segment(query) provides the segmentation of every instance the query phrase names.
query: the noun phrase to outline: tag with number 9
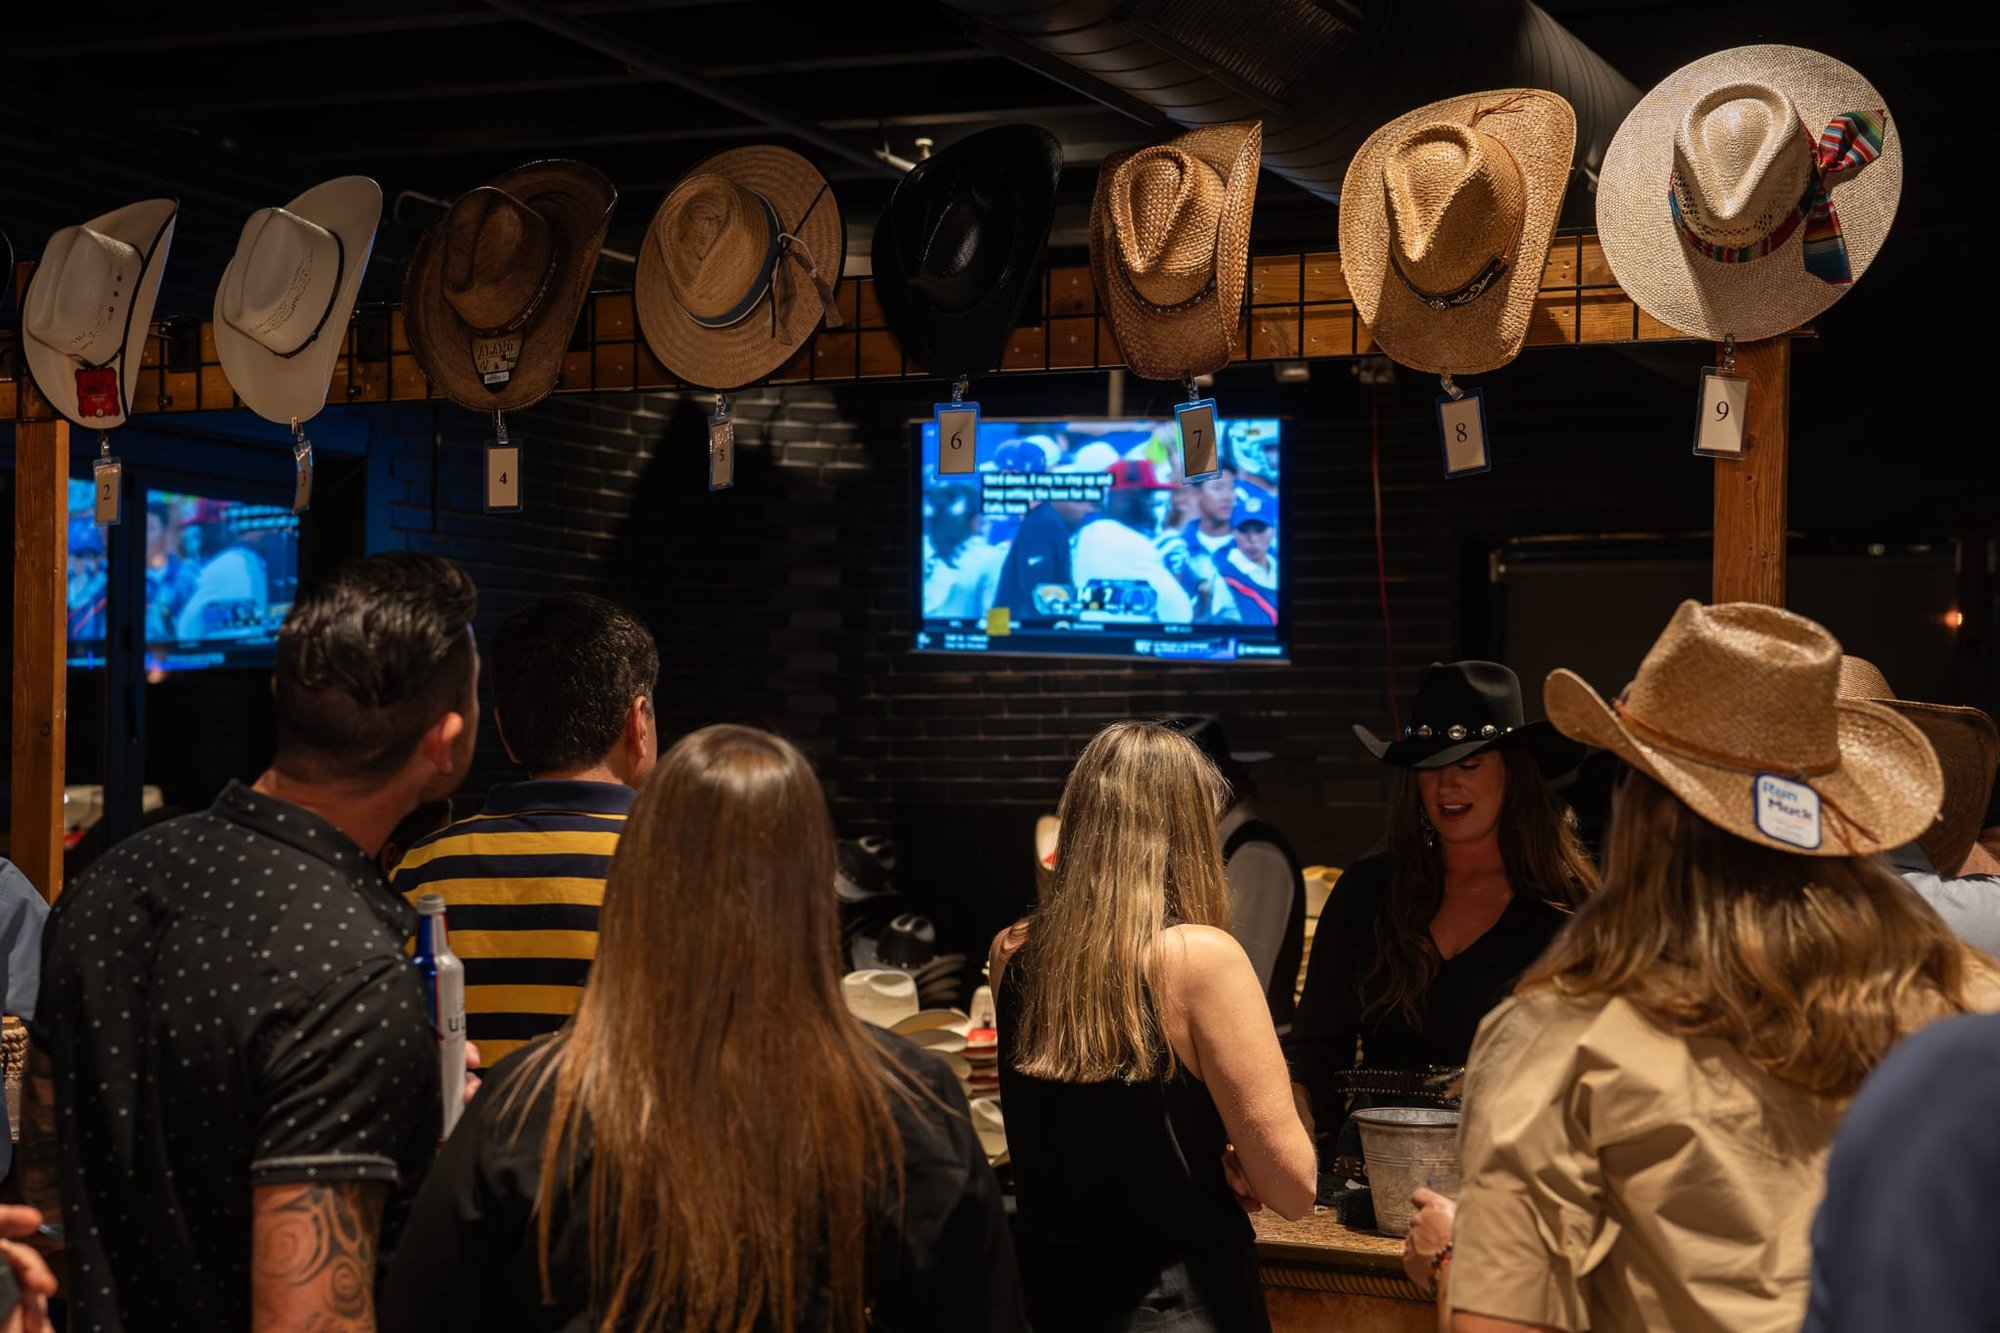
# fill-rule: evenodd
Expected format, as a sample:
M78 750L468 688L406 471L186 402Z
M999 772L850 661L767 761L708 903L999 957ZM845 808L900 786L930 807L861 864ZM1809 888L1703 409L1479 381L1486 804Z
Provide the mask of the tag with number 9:
M979 418L978 403L963 401L937 404L935 409L938 443L938 461L937 470L940 475L968 475L976 472L976 452Z
M1744 424L1747 411L1749 385L1746 379L1711 366L1703 369L1694 446L1694 453L1714 457L1740 457L1744 451Z

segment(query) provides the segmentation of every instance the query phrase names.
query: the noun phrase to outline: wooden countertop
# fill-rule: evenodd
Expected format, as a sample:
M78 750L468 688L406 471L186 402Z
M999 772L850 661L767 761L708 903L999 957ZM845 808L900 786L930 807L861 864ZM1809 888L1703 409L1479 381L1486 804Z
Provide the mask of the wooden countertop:
M1401 1274L1402 1241L1368 1231L1352 1230L1335 1220L1333 1213L1319 1209L1295 1221L1287 1221L1268 1209L1251 1217L1257 1240L1259 1258L1266 1261L1328 1265Z

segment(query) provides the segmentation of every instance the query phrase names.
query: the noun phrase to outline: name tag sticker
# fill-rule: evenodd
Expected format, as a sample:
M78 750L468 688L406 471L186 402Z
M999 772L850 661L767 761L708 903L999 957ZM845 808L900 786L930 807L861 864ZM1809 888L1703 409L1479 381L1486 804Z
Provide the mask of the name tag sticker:
M1462 396L1455 398L1447 394L1437 396L1436 403L1445 477L1450 478L1479 474L1492 469L1487 445L1482 390L1473 388L1462 390Z
M1196 484L1219 475L1219 457L1216 438L1217 428L1215 399L1203 398L1178 404L1175 409L1182 450L1182 481L1187 484Z
M1755 823L1759 831L1773 840L1806 850L1818 849L1822 840L1821 799L1815 790L1807 783L1766 773L1757 775L1754 783Z
M484 510L489 513L516 512L522 509L520 476L521 446L511 442L488 441L486 445L485 494Z
M1713 367L1703 368L1694 447L1695 454L1713 457L1740 457L1744 451L1743 434L1749 387L1748 380Z
M937 404L935 409L938 437L938 474L943 475L973 474L976 470L976 446L979 418L978 403L958 401Z

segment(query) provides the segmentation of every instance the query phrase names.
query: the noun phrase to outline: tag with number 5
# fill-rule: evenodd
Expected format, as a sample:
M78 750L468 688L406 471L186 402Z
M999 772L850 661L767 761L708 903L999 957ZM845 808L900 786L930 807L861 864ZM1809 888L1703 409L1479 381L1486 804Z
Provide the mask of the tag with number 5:
M1694 445L1695 454L1721 458L1740 458L1744 451L1744 423L1747 410L1749 387L1747 379L1713 367L1703 369Z
M938 439L938 471L939 475L970 474L976 472L976 448L979 418L978 403L965 400L937 404L935 410Z

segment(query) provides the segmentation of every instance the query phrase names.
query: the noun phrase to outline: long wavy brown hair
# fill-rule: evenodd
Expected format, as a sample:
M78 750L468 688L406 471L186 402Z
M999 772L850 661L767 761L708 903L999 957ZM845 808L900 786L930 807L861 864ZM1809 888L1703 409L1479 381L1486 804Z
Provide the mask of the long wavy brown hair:
M1418 1026L1423 1019L1425 994L1443 964L1429 929L1443 902L1444 882L1441 854L1425 842L1425 823L1415 770L1398 768L1392 779L1384 846L1392 886L1374 925L1373 960L1361 983L1364 992L1379 977L1383 986L1364 1011L1369 1016L1400 1010L1408 1022ZM1497 828L1505 873L1513 892L1534 894L1563 912L1573 910L1598 884L1596 867L1570 826L1563 806L1551 791L1532 752L1522 749L1493 750L1505 763L1505 790Z
M1966 1010L1968 969L1981 966L1909 886L1870 857L1807 857L1750 843L1707 822L1654 780L1627 769L1614 800L1603 884L1518 985L1523 990L1545 986L1573 996L1621 996L1668 1033L1725 1039L1764 1071L1819 1095L1845 1099L1897 1041L1935 1018Z
M1023 991L1015 1064L1023 1074L1058 1082L1142 1081L1175 1070L1147 984L1152 954L1165 927L1179 923L1229 928L1230 904L1217 833L1217 816L1226 799L1224 783L1200 749L1176 729L1157 723L1129 721L1110 724L1082 750L1061 797L1057 866L1027 924L1027 941L1009 967L1018 968Z
M740 726L712 726L685 737L662 758L628 818L606 881L595 959L574 1020L521 1083L529 1106L552 1088L536 1207L542 1285L549 1295L552 1204L572 1187L579 1135L588 1133L591 1309L599 1329L746 1333L764 1319L781 1331L799 1327L816 1283L829 1284L834 1328L855 1333L864 1326L866 1240L872 1218L898 1205L902 1171L884 1053L848 1014L839 991L834 839L823 794L804 756L778 736Z

